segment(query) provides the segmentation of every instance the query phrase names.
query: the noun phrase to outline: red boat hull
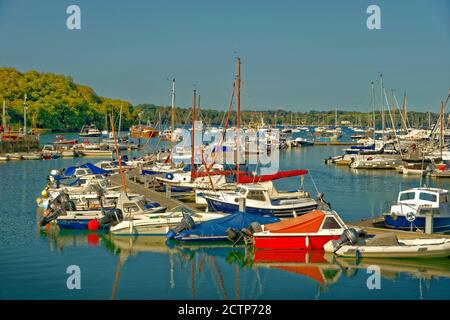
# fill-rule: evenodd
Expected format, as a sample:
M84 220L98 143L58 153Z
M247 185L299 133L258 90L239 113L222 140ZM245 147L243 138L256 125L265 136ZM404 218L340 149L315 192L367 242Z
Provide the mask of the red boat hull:
M338 235L333 236L327 235L309 235L311 236L295 235L290 236L286 235L282 235L278 236L254 236L254 242L255 248L260 249L301 249L308 250L312 249L317 250L323 250L323 246L330 240L335 240L340 239Z

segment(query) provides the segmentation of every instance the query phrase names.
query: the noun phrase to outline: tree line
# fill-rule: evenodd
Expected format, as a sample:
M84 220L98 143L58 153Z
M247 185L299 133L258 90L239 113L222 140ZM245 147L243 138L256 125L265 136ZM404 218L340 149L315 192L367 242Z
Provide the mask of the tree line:
M73 79L68 76L32 71L22 73L13 68L0 68L0 99L6 101L8 122L14 127L20 127L23 123L24 107L24 95L27 94L27 125L38 128L47 128L56 131L78 131L84 124L93 123L103 129L105 125L105 114L112 114L116 120L122 107L122 128L128 128L139 121L145 123L149 120L154 126L163 127L170 127L171 111L171 106L160 106L153 104L139 104L134 106L128 101L99 96L93 89L87 86L74 83ZM353 125L366 126L373 126L373 112L362 112L338 110L336 115L334 110L328 111L320 111L298 112L279 109L274 110L258 111L251 111L245 110L241 112L241 120L244 125L259 124L263 122L269 125L334 125L337 117L338 124L345 121ZM207 125L224 125L227 118L230 125L236 123L237 114L234 110L228 118L227 111L201 108L197 115L197 119L202 121ZM408 123L415 127L428 126L429 120L432 124L438 119L439 115L435 113L414 112L407 113ZM191 108L176 107L175 112L176 118L175 125L189 125L191 121ZM392 119L398 128L401 120L400 111L396 110L394 114L385 113L385 119L386 127L392 127ZM381 127L381 114L378 110L375 115L375 122L377 127Z

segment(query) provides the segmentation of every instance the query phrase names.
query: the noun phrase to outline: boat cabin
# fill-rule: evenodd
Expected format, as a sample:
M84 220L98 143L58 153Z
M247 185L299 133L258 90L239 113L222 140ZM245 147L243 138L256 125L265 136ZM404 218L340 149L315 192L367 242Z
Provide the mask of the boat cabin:
M406 190L399 193L398 202L400 204L405 204L421 206L429 206L434 208L438 208L443 205L448 206L449 200L449 195L448 190L441 189L435 188L414 188L412 189Z

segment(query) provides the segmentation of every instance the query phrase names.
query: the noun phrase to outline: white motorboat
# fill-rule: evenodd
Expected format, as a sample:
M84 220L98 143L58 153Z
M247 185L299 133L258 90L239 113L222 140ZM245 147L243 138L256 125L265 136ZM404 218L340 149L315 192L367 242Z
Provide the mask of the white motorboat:
M100 130L98 130L94 124L89 124L91 125L84 125L81 130L79 134L80 137L100 137L102 134Z
M181 206L173 209L169 212L154 214L134 215L134 218L130 220L124 220L110 229L111 232L116 235L166 235L169 230L179 225L185 216L189 216L194 223L198 223L223 217L227 214L215 213L195 212L186 208L186 207Z
M60 228L69 229L85 229L90 228L89 223L94 220L98 220L93 229L98 228L106 229L113 225L117 224L124 220L131 220L135 217L164 212L166 208L161 206L157 203L150 202L142 196L131 197L123 192L121 192L118 198L116 207L110 211L105 211L103 207L98 210L68 210L73 208L70 204L70 198L62 193L56 193L49 200L45 213L41 219L40 224L43 226L55 220Z
M358 169L394 169L399 166L403 164L403 160L398 158L385 158L373 156L374 157L370 156L362 159L355 159L350 165L351 168Z
M397 239L396 234L381 234L367 240L360 240L354 244L346 244L340 245L338 240L332 240L325 244L324 249L327 252L332 252L339 256L353 258L392 258L396 259L401 258L440 258L450 256L450 239L446 238L414 239Z

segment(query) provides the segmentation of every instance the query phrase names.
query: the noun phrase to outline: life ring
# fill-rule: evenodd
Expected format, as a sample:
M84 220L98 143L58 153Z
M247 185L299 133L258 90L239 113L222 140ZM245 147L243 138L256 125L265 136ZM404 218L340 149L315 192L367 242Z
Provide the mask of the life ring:
M415 212L409 211L411 212L407 212L405 216L405 217L407 221L412 223L414 220L415 222L416 216Z
M172 175L174 174L168 173L167 172L166 177L168 180L173 180L174 176Z

